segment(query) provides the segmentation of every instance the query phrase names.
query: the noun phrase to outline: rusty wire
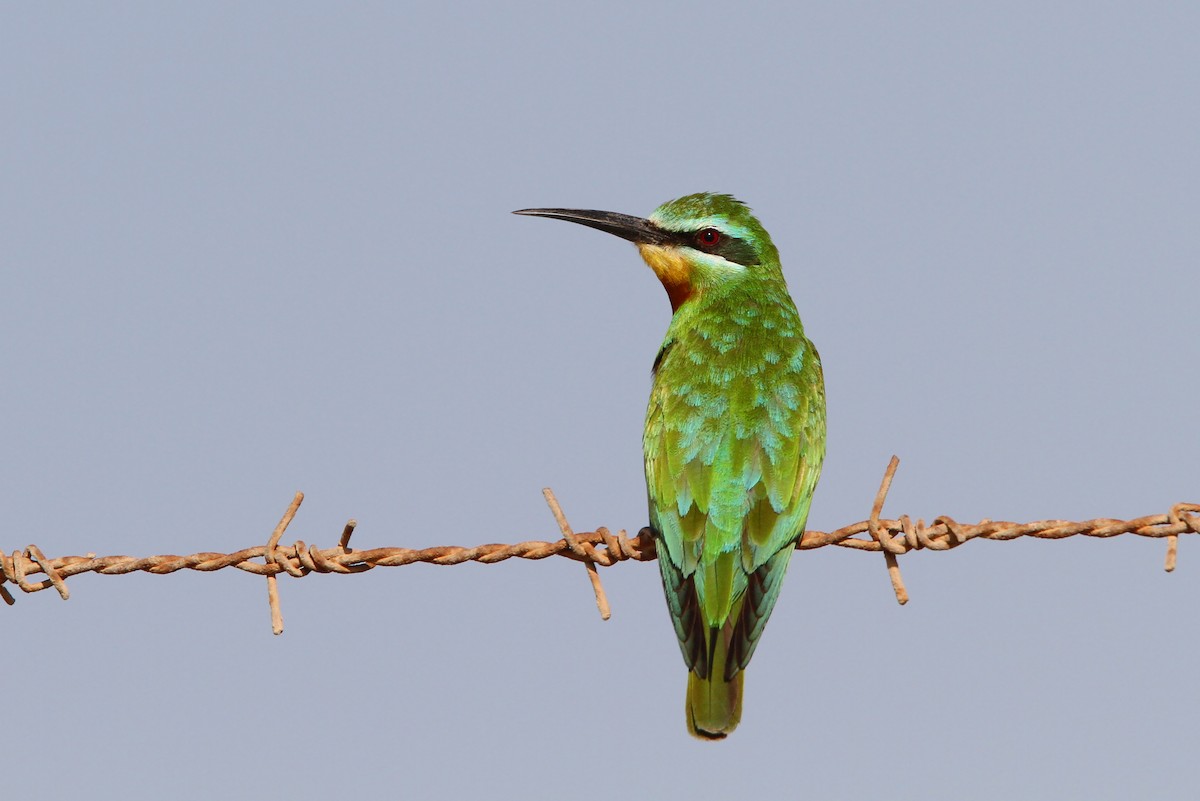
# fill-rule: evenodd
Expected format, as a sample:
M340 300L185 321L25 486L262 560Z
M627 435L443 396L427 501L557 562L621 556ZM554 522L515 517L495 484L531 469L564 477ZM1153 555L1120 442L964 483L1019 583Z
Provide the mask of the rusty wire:
M86 555L47 558L35 544L9 555L0 552L0 597L10 606L16 601L5 585L12 584L28 594L53 587L65 601L70 595L64 579L89 571L111 576L139 571L162 575L184 569L207 572L231 567L266 577L273 630L278 635L283 629L276 576L284 572L298 578L313 573L359 573L375 567L391 567L423 562L439 565L455 565L470 561L491 564L513 558L534 559L561 556L584 563L602 619L610 618L609 606L597 569L628 560L651 561L657 557L650 529L644 528L634 537L602 527L590 532L574 533L551 490L542 491L563 536L559 540L480 545L473 547L442 546L419 549L387 547L356 551L348 546L357 522L348 521L335 548L321 549L298 540L292 546L278 544L302 503L303 493L297 493L266 544L227 554L204 552L187 556L163 555L144 557ZM879 517L899 460L893 456L873 503L869 519L828 532L806 531L795 547L806 550L832 545L884 554L887 571L898 603L909 600L896 557L913 550L948 550L973 539L1008 540L1024 537L1059 539L1078 535L1105 538L1125 534L1168 539L1165 571L1175 570L1179 534L1200 534L1200 504L1178 503L1169 512L1126 520L1101 518L1079 522L1049 520L1021 523L985 519L976 524L962 524L944 515L927 524L904 515L892 520ZM47 578L30 582L29 575L44 574Z

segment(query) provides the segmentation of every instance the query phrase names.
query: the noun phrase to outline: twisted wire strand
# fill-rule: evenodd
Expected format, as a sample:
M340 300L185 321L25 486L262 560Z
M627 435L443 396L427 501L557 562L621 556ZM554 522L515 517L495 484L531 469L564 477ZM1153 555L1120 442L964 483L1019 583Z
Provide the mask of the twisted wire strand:
M492 564L515 558L538 560L558 555L585 564L602 618L609 619L610 609L597 569L625 561L653 561L656 557L654 540L648 527L631 538L623 529L615 534L605 527L582 533L573 532L553 493L547 488L543 493L563 536L559 540L477 545L473 547L441 546L416 549L385 547L362 550L352 549L349 544L356 522L349 520L336 547L324 549L299 541L287 546L279 542L303 501L303 493L297 493L266 544L228 553L202 552L184 556L166 554L146 557L85 555L47 558L35 544L0 557L0 597L11 606L16 600L5 585L12 584L28 594L53 587L64 600L70 597L65 579L88 572L110 575L144 572L161 575L186 569L207 572L231 568L266 577L274 633L283 632L276 579L281 572L298 578L313 573L358 573L378 567L394 567L421 562L439 565L455 565L470 562ZM1055 540L1076 536L1107 538L1126 534L1169 539L1165 570L1175 569L1179 534L1200 534L1200 504L1178 503L1165 513L1124 520L1101 518L1077 522L1053 519L1022 523L984 519L974 524L962 524L947 516L936 517L928 524L905 515L890 520L879 516L899 460L894 456L886 471L868 519L828 532L806 531L795 547L804 550L835 546L882 553L899 604L907 603L908 595L900 574L897 557L914 550L948 550L974 539L1006 541L1024 537ZM41 573L45 579L29 579Z

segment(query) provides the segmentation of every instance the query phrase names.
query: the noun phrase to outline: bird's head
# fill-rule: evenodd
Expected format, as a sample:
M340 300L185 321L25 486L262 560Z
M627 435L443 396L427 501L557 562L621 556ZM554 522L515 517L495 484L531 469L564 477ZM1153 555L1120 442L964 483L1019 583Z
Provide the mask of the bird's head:
M667 290L673 309L677 309L690 298L709 289L748 279L782 280L777 251L768 234L746 205L727 194L698 193L667 202L659 207L647 218L603 211L553 208L518 210L515 214L550 217L578 223L619 236L636 244L644 260L654 271Z

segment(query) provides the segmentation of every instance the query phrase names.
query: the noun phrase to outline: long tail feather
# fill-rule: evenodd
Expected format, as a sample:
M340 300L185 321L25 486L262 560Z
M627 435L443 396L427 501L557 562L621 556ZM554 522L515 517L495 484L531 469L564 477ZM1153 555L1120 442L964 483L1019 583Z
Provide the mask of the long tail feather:
M738 669L731 678L726 678L726 665L731 656L729 649L732 624L722 629L709 629L707 636L710 655L708 675L703 678L695 672L689 672L686 702L688 731L695 737L708 740L722 740L737 727L741 717L744 672Z

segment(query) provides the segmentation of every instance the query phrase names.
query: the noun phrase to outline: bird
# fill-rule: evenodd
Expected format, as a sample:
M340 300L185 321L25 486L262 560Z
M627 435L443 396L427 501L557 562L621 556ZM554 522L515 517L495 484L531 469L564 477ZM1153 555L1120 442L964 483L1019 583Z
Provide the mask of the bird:
M542 208L517 210L515 214L559 219L598 229L634 243L667 292L673 314L652 366L652 385L642 437L650 523L668 609L687 669L686 714L689 733L703 740L723 740L741 720L744 674L775 605L789 561L803 532L825 455L826 409L822 361L806 334L782 272L778 250L749 207L727 193L691 194L662 204L647 218L587 209Z

